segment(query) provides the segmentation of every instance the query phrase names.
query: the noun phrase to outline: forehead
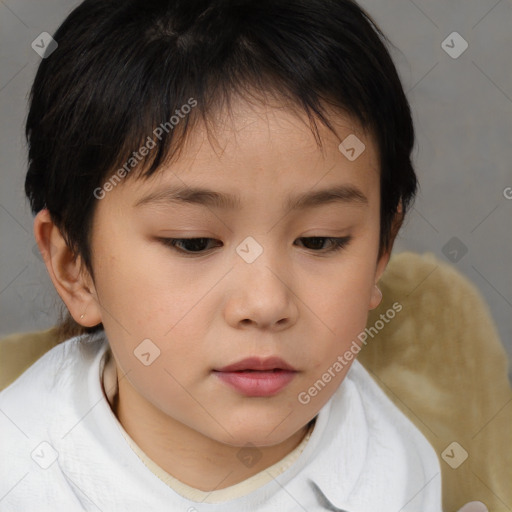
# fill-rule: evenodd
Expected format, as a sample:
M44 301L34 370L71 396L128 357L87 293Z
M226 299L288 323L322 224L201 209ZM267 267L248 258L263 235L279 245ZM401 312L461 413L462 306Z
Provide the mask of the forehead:
M163 166L147 179L131 178L115 190L113 195L120 195L133 206L164 201L179 189L200 189L218 192L216 198L203 193L203 200L233 208L239 207L246 201L282 201L289 209L292 205L292 196L295 196L295 205L299 203L299 196L308 190L338 187L337 192L356 199L378 193L379 175L377 151L372 136L362 129L359 123L349 116L333 111L327 117L334 128L335 134L321 123L317 123L321 144L316 140L307 116L288 107L234 100L229 111L220 112L208 127L198 122L188 134L178 158Z

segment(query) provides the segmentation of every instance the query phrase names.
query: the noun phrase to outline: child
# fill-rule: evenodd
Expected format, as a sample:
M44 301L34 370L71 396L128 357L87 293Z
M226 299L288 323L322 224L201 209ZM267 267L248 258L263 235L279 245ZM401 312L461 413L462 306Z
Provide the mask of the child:
M368 312L380 303L378 283L388 261L395 237L416 191L416 178L410 159L414 136L409 107L382 35L372 20L352 0L124 0L86 0L70 14L54 36L57 48L41 62L33 87L26 131L30 150L26 189L35 217L34 232L52 281L70 313L73 337L52 349L0 395L2 429L5 439L1 480L1 510L333 511L441 511L441 479L438 458L426 439L391 402L357 361L339 355L359 352Z

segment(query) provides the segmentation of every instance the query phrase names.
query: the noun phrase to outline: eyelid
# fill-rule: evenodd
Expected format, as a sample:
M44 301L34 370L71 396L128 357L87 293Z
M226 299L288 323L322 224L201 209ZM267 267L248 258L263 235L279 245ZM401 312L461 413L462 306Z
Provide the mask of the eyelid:
M297 240L306 239L322 239L330 241L332 245L331 249L325 250L312 250L314 255L315 252L320 256L338 252L346 247L353 240L351 235L341 237L325 236L315 236L301 237Z
M211 251L211 249L202 251L185 251L180 249L176 247L176 242L202 240L213 241L219 241L211 237L185 237L175 238L159 237L158 240L165 245L173 249L182 254L187 255L198 255L205 254Z

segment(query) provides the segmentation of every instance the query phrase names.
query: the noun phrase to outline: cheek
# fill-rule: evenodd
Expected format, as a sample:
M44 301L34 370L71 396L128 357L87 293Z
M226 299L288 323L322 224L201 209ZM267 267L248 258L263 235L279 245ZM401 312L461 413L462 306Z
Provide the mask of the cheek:
M337 355L342 354L365 328L368 314L369 296L367 279L356 279L353 275L348 278L336 280L338 286L332 286L324 289L325 295L320 296L311 309L316 307L316 311L321 311L316 322L314 350L310 355L315 367L320 370L331 359L335 359Z
M117 327L144 337L162 337L174 327L188 312L204 293L201 286L191 285L190 276L185 272L176 269L171 263L171 259L165 257L165 253L148 244L135 243L132 248L123 247L126 243L120 238L109 240L108 246L97 243L95 274L95 284L99 303L103 306L102 310L105 326L118 323Z
M308 306L305 310L307 315L313 315L310 325L316 329L312 335L315 341L310 357L314 367L319 371L328 363L346 350L364 329L366 325L369 309L371 294L374 283L376 252L369 247L365 256L357 251L340 258L339 263L332 265L321 275L317 275L303 283L302 296L307 297L303 302Z
M123 251L122 241L111 240L111 250L97 251L97 264L95 268L95 283L99 301L101 305L103 325L115 356L124 372L130 372L130 380L143 385L144 392L158 394L158 390L171 388L179 395L179 387L165 371L170 371L180 383L190 379L191 364L204 358L205 323L200 323L199 318L204 318L206 301L200 301L217 280L216 275L208 277L188 273L176 268L162 251L149 250L147 245L134 250ZM149 359L151 365L145 366Z

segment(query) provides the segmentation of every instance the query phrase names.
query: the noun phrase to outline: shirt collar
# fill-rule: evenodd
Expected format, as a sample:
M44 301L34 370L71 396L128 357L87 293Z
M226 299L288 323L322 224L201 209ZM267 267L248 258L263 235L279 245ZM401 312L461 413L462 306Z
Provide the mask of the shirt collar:
M440 468L435 454L428 442L386 396L358 361L354 361L353 365L339 388L320 412L317 421L317 425L303 454L310 457L301 470L301 476L336 509L353 512L373 512L381 510L440 510Z
M320 493L331 505L340 510L347 510L351 505L349 497L357 483L364 468L367 455L367 446L368 428L364 411L353 382L346 378L331 398L322 408L318 414L314 430L308 443L301 456L301 481L307 481L312 490L316 494Z

